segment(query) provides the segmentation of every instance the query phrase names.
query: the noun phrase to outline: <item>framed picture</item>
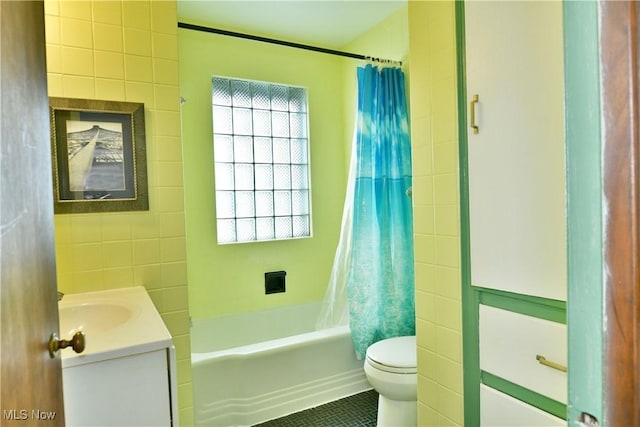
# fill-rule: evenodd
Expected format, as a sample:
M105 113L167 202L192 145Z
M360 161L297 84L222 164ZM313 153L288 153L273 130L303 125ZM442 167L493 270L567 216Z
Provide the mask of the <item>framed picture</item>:
M54 213L75 213L149 210L148 198L145 139L144 103L136 103L50 97L50 107L54 192Z

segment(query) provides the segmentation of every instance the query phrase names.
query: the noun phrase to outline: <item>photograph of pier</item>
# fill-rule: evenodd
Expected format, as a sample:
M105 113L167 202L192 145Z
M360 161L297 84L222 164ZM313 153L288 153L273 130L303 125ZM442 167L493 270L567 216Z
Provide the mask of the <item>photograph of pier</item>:
M122 122L98 122L71 120L66 121L69 176L69 186L71 191L99 191L104 192L126 190L125 175Z
M147 181L144 103L50 97L52 161L54 180L54 213L80 213L149 210Z

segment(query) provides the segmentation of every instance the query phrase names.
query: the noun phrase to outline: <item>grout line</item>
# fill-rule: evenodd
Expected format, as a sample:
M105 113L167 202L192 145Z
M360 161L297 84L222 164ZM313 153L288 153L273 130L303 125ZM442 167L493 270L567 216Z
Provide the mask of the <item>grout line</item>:
M354 426L375 427L377 419L377 410L378 394L373 389L365 392L346 397L317 407L308 409L280 418L256 425L255 427L296 427L313 426L350 427Z

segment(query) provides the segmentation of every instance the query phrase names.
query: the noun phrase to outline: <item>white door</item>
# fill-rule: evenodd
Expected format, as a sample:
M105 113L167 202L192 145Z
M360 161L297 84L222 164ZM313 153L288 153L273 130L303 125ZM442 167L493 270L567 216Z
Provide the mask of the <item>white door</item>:
M471 269L471 285L566 301L566 257L564 153L562 3L546 1L504 2L465 1L466 35L467 99L469 108L475 94L479 101L474 103L475 117L469 116L469 125L478 125L478 134L470 126L468 136Z

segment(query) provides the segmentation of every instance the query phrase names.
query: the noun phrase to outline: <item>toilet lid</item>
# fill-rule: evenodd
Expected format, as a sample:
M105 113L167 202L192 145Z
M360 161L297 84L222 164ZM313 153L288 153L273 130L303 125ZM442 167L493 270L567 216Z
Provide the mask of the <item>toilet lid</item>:
M398 373L415 373L417 364L416 359L416 336L405 336L403 337L396 337L383 340L375 343L368 348L366 352L366 358L371 365L376 368L384 371Z

